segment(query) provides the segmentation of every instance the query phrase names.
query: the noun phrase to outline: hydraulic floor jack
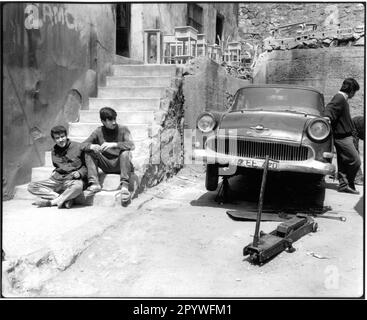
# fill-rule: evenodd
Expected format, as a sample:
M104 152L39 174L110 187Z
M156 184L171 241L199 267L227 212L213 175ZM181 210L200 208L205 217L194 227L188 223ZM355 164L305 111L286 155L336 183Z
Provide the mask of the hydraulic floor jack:
M292 252L295 250L292 245L296 241L303 236L311 232L317 232L317 224L310 216L302 214L298 214L294 217L282 223L274 230L268 234L261 231L259 231L263 204L265 187L269 161L269 156L266 156L263 173L260 193L257 217L253 242L246 246L243 250L243 255L245 256L249 255L251 262L261 264L285 250Z

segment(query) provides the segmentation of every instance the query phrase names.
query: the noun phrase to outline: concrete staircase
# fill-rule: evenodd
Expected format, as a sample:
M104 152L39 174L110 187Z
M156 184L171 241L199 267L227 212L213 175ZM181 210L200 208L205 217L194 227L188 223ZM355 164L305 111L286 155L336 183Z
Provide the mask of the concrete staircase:
M131 180L130 190L135 193L145 172L145 165L149 163L152 130L156 130L158 125L155 121L155 115L160 109L161 99L165 92L166 88L170 87L172 79L176 76L176 66L172 65L113 65L113 76L108 76L106 80L106 87L98 87L98 98L89 98L89 109L80 111L79 122L69 124L69 139L80 142L84 141L95 128L101 125L99 117L99 109L106 106L115 109L117 113L117 123L129 126L136 148L132 153L135 172ZM102 191L96 194L92 200L93 205L106 206L113 206L119 204L119 192L116 191L119 184L119 174L105 174L100 171L100 180L102 187ZM32 182L48 178L53 169L50 151L45 153L45 163L43 167L32 168ZM27 191L27 184L16 187L14 199L27 199L31 200L37 198Z

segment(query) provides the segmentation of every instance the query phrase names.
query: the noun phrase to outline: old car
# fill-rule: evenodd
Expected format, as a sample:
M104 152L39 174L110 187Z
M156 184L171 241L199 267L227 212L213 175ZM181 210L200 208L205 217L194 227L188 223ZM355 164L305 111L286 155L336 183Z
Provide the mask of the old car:
M204 112L197 118L197 128L204 138L197 139L193 155L194 159L204 161L206 165L206 188L210 191L216 190L219 176L232 176L241 174L246 170L259 170L263 168L266 156L270 159L268 169L269 171L301 173L321 179L326 175L333 175L336 167L332 164L333 152L333 143L330 124L327 119L322 117L324 106L324 98L322 93L313 88L291 85L266 84L268 85L249 85L238 90L234 97L233 103L227 112Z

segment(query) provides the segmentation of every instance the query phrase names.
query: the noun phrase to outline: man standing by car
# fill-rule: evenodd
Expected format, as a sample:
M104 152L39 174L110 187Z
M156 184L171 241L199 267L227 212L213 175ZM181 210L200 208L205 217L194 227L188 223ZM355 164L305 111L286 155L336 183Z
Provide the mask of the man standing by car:
M53 173L49 179L35 182L31 182L28 186L28 191L33 194L41 197L42 199L35 201L33 204L39 207L47 207L56 206L60 208L64 207L69 209L73 205L73 200L82 193L84 184L82 178L86 178L87 172L85 165L80 143L71 141L67 138L67 131L65 127L61 126L56 126L51 129L51 136L55 143L52 153L52 161L55 167Z
M134 150L134 144L131 140L130 130L125 126L118 125L116 122L117 113L113 108L105 107L100 110L100 118L103 125L97 128L83 143L83 150L85 150L85 159L88 172L88 181L90 185L87 190L93 193L99 192L101 189L98 176L98 167L102 169L105 173L120 173L121 203L124 206L130 199L130 192L128 191L129 181L129 174L132 170L131 157L130 151Z
M358 152L353 142L353 135L354 127L349 108L348 100L352 98L359 89L359 84L354 78L346 78L343 82L340 90L326 106L324 115L330 119L333 132L335 146L337 153L338 176L339 184L338 191L355 194L360 194L355 188L355 178L361 163Z

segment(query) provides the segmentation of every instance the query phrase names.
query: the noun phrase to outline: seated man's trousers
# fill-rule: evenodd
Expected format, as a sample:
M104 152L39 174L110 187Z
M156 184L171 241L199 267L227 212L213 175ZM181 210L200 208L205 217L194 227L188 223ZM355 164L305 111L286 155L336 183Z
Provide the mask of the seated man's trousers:
M108 173L120 173L120 183L126 187L128 187L129 183L129 175L133 168L131 161L131 155L130 151L124 151L120 152L119 156L110 159L105 156L101 153L95 152L85 152L85 160L88 172L88 183L99 183L98 176L98 167L102 169L103 172Z
M31 182L28 186L28 191L33 194L39 196L44 199L52 200L57 199L57 203L61 204L70 199L74 199L82 193L83 189L83 182L81 179L77 180L57 180L52 178L44 180L35 182Z

